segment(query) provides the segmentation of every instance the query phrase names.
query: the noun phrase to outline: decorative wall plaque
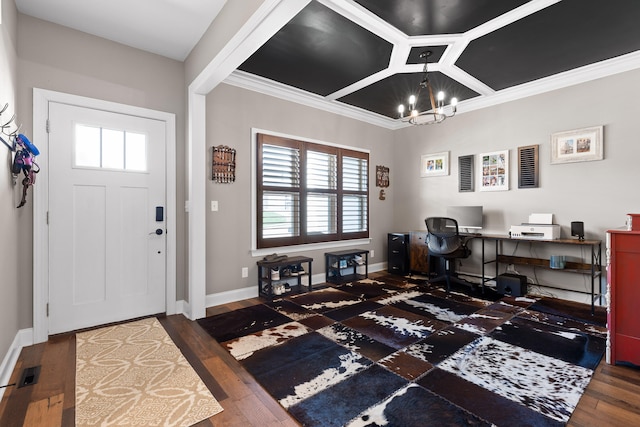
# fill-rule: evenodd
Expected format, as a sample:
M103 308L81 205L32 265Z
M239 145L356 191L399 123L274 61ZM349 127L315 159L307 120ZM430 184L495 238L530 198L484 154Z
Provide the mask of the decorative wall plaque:
M384 188L389 187L389 168L384 166L378 165L376 167L376 186Z
M235 181L235 164L236 150L227 146L219 145L221 146L213 147L212 164L212 180L217 183L231 183Z

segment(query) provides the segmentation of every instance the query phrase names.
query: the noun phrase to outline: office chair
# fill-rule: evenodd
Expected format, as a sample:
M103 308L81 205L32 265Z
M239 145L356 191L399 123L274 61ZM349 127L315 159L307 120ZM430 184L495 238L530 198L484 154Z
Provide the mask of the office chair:
M444 277L446 281L447 289L447 294L450 290L451 275L453 270L451 264L451 260L466 258L472 253L466 245L466 239L459 235L458 224L455 219L443 217L430 217L425 219L428 232L426 241L428 249L429 265L431 255L441 257L444 261ZM436 281L442 278L441 275L432 281Z

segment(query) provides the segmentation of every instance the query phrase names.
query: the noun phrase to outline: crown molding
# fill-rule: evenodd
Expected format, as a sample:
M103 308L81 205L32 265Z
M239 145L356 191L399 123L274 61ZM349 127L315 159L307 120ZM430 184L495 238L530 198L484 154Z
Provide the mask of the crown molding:
M632 53L585 66L516 86L462 102L458 104L458 114L468 112L549 92L591 81L640 68L640 50Z
M503 90L495 92L481 84L483 95L458 103L458 114L501 104L583 83L605 77L640 68L640 51L632 53L551 76ZM295 88L241 71L237 70L225 79L224 83L282 99L354 119L387 129L394 130L409 126L407 123L371 112ZM473 82L469 82L471 87L480 88ZM376 79L386 74L383 70ZM453 70L457 67L450 67L447 71Z
M261 93L292 102L329 112L361 121L381 127L389 129L395 129L399 127L396 120L333 100L295 88L262 77L256 76L236 69L229 77L222 82L227 84Z

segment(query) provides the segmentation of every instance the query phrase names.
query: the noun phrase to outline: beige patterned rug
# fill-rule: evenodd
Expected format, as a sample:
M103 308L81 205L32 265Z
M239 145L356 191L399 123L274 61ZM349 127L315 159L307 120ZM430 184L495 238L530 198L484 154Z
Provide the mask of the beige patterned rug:
M157 319L151 318L129 323L76 334L76 426L190 426L221 412L222 408L173 342Z

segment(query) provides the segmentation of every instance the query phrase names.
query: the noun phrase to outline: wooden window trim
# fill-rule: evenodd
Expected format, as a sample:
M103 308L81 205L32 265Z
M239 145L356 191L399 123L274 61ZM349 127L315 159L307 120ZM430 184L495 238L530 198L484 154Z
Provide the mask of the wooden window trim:
M256 148L256 170L257 174L256 197L257 214L256 219L257 240L256 245L258 249L335 241L369 238L369 166L369 153L349 149L266 134L258 133ZM300 200L300 216L299 220L300 232L299 236L263 239L263 192L268 191L284 191L289 189L298 193ZM265 144L276 145L299 149L300 159L300 187L278 187L264 186L262 181L263 175L263 152L261 147ZM337 233L318 235L320 234L307 235L307 218L306 198L309 192L336 195L337 209L336 213ZM331 154L335 154L337 158L337 189L308 189L306 179L306 154L308 150ZM346 195L361 195L366 197L366 218L364 231L344 233L342 221L343 197ZM366 160L366 191L342 190L342 162L343 156L362 159Z

